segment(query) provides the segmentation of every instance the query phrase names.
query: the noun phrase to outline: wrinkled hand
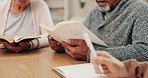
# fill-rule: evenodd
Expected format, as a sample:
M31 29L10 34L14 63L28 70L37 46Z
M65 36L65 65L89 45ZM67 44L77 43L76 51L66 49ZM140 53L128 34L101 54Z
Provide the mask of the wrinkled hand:
M62 44L65 48L65 52L71 56L72 57L78 60L86 60L87 58L88 47L87 46L84 40L78 39L73 39L69 40L67 42L63 42Z
M23 41L16 44L18 45L12 44L11 44L5 41L6 42L1 42L4 46L5 48L11 51L16 52L20 52L28 50L30 47L30 45L28 41Z
M48 36L48 40L50 48L57 52L57 53L61 53L65 52L64 49L64 48L61 43L55 40L49 35Z
M98 68L98 64L101 64L103 68L104 72L104 75L105 73L108 77L115 78L121 78L119 77L124 78L128 77L128 75L125 67L123 63L118 60L106 52L104 51L97 51L97 53L98 57L95 57L91 55L91 62L94 66L94 68L96 72L97 73L101 73L99 69Z

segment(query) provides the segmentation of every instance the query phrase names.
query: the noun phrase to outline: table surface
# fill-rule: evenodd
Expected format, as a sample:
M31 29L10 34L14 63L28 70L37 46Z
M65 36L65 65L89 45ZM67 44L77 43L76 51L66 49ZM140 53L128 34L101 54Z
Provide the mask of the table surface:
M28 52L17 53L7 52L6 50L0 49L0 78L60 78L56 73L52 71L52 68L58 66L68 65L77 64L86 63L86 61L78 61L70 57L66 54L65 53L61 54L56 53L53 51L48 47L44 48L40 48L42 49L33 50Z

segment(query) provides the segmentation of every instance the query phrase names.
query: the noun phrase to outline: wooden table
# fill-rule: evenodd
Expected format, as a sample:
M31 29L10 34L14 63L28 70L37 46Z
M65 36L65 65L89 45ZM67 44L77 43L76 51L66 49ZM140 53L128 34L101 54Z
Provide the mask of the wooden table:
M63 54L54 53L49 47L45 48L44 48L31 51L22 53L11 53L0 49L0 78L60 78L56 73L52 71L52 68L56 66L68 65L75 64L85 63L87 61L77 61L74 59L73 59L66 54L65 53Z

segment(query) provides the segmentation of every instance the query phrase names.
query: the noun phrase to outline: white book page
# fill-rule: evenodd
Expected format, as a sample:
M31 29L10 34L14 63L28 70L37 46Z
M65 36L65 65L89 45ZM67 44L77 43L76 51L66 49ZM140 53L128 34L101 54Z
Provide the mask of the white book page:
M103 74L96 74L92 64L90 63L85 63L87 64L82 64L74 65L64 66L56 67L55 69L61 70L58 72L62 71L64 74L66 78L107 78L107 76Z
M13 37L13 39L16 43L21 41L24 40L29 39L27 40L31 39L29 40L33 39L42 38L40 36L34 35L17 35Z
M60 33L56 30L57 27L56 26L52 26L52 27L45 25L47 24L45 24L43 23L39 25L48 32L50 36L52 36L55 40L60 42L65 41L66 41L64 37L60 35L62 34Z
M9 42L9 43L13 43L13 41L14 43L13 38L1 35L0 36L0 41L3 40L1 41L5 40Z
M59 26L55 29L59 32L57 33L61 33L61 37L62 36L66 39L64 40L73 39L83 39L83 33L86 33L84 32L88 33L89 36L92 42L97 44L100 45L108 47L107 46L101 39L100 39L88 29L84 26L82 22L76 21L69 21L71 22L67 22L63 23L57 25Z
M88 29L84 26L82 22L76 21L64 21L57 24L57 25L52 28L44 24L40 24L40 26L44 28L54 39L60 42L63 41L67 41L69 39L83 39L83 33L88 33L89 36L92 42L97 44L100 45L108 47L107 46L101 39L100 39Z

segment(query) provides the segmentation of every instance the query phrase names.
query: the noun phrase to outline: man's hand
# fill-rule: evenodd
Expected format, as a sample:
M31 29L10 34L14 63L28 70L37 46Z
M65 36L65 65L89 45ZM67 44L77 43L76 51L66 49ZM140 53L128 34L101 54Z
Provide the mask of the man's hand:
M64 48L61 43L55 40L49 35L48 36L48 40L50 48L57 52L57 53L61 53L65 52L64 49Z
M87 46L84 40L80 39L70 39L72 40L68 40L68 42L63 42L62 44L65 48L65 52L71 56L72 57L78 60L86 60L87 58L88 47Z
M11 44L5 41L6 42L1 42L4 46L5 48L11 51L16 52L20 52L28 50L30 47L30 45L28 41L24 41L20 42L16 45Z

